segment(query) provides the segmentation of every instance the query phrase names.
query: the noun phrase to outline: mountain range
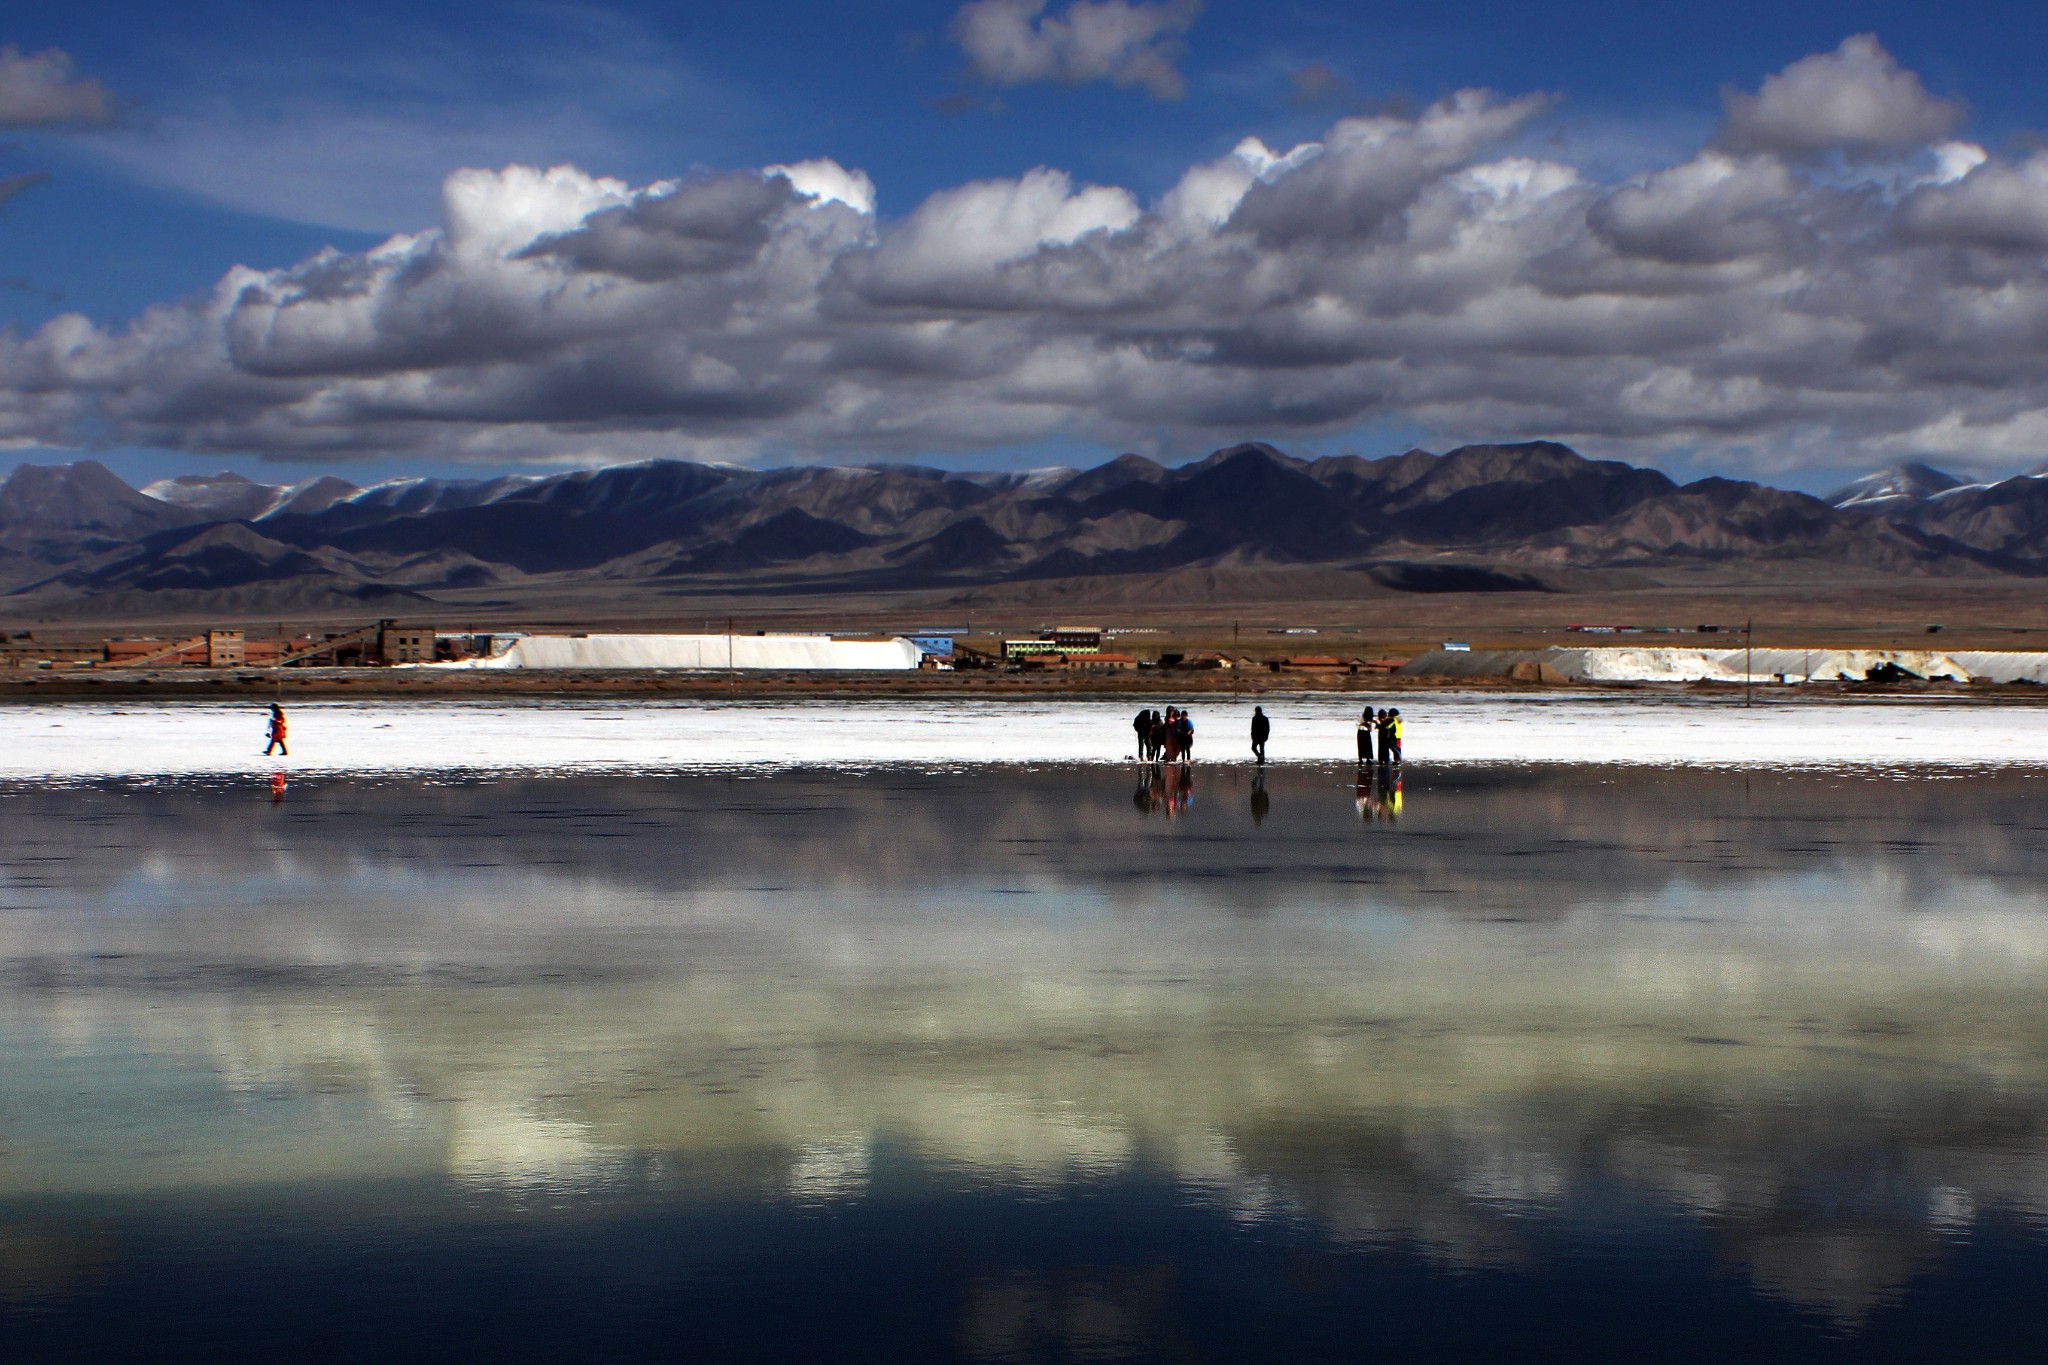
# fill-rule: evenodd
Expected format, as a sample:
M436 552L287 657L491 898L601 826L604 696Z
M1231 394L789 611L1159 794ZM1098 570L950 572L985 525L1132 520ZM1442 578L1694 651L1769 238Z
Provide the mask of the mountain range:
M415 616L437 601L510 605L548 586L665 595L893 592L1262 569L1336 571L1363 592L1569 591L1594 582L1866 576L2032 576L2048 573L2048 472L1975 485L1920 464L1879 470L1824 498L1718 477L1680 485L1657 471L1583 457L1560 443L1534 442L1386 456L1297 459L1264 444L1239 445L1176 468L1131 454L1090 469L960 474L913 466L746 468L666 460L551 475L470 480L406 479L361 488L334 477L273 486L232 474L185 476L134 488L96 462L18 467L0 484L0 615L384 609Z

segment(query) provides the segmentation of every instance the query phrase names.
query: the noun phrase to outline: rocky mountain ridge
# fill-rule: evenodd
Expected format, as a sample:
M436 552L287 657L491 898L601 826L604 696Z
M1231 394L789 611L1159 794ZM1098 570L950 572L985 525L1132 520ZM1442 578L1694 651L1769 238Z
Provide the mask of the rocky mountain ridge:
M666 594L891 591L1257 567L1327 567L1384 591L1556 591L1589 574L1655 575L1706 568L1767 577L1783 572L1997 576L2048 573L2048 476L1969 485L1924 465L1877 472L1827 499L1715 477L1681 485L1653 470L1585 458L1559 443L1537 442L1386 456L1298 459L1264 444L1242 444L1174 469L1131 454L1090 470L966 475L913 466L746 468L666 460L554 475L471 480L404 479L360 489L334 477L272 487L235 475L187 476L134 489L97 463L18 467L0 486L0 603L22 608L158 599L252 609L352 604L536 584L655 585Z

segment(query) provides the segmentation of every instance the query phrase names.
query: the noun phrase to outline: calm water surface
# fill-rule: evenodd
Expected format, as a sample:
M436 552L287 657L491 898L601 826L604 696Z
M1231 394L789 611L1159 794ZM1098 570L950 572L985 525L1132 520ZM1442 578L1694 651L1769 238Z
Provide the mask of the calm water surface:
M1591 768L1416 770L1395 793L1336 770L1200 768L1187 788L1136 769L423 782L398 780L0 788L0 1353L15 1359L1424 1359L1428 1360L2035 1359L2048 1345L2048 815L2043 774L2015 770L1921 778Z

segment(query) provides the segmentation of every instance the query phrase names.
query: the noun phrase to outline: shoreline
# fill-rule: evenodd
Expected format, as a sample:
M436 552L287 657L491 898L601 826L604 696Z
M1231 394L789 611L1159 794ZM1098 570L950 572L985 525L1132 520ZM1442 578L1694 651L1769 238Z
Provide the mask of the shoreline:
M446 699L352 696L295 699L289 755L264 756L263 699L226 696L157 702L69 699L0 708L0 779L71 781L102 777L192 777L218 773L258 785L309 773L445 775L716 771L740 774L790 768L1034 767L1068 763L1124 767L1136 762L1131 720L1138 696L1041 695L901 696L535 697ZM1300 692L1259 697L1273 722L1268 756L1278 765L1306 761L1354 768L1358 707L1396 704L1408 718L1408 774L1461 765L1613 763L1660 766L1821 767L1902 773L2021 766L2048 771L2048 732L2031 706L1917 697L1812 697L1744 707L1740 695L1690 696L1671 691L1585 692L1524 696L1470 690L1382 695ZM1248 720L1254 696L1174 697L1197 718L1196 773L1216 766L1249 769Z
M0 704L84 699L179 700L347 697L468 700L566 697L676 699L1059 697L1197 697L1477 692L1507 695L1561 694L1579 697L1665 695L1730 699L1745 691L1741 683L1633 681L1524 681L1498 676L1396 675L1387 673L1331 674L1226 670L1153 670L1106 673L894 672L742 672L729 674L671 670L512 670L381 668L255 670L246 668L131 671L0 670ZM2048 688L2021 683L1838 682L1754 683L1755 696L1773 701L1902 697L2048 703Z

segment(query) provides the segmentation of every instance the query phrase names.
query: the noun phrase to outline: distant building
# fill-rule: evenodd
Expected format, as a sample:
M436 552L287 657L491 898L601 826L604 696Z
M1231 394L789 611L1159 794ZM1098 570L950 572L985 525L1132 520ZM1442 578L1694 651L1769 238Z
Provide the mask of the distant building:
M206 632L205 649L205 666L209 668L243 667L248 662L244 631L237 629L210 629Z
M58 646L36 642L31 636L25 635L0 641L0 668L33 669L92 667L105 660L105 652L102 646Z
M1099 627L1059 626L1044 635L1060 652L1068 654L1097 653L1101 649L1102 631Z
M1069 655L1053 654L1030 656L1019 666L1029 669L1076 671L1111 671L1134 670L1139 666L1136 656L1117 653L1096 652Z
M403 627L387 622L382 624L379 633L379 652L385 664L433 662L436 656L437 633L432 627Z
M1102 630L1097 627L1060 626L1042 633L1039 637L1030 639L1007 639L1002 642L1005 662L1016 663L1028 659L1056 656L1076 656L1097 654L1101 652Z
M210 652L209 632L182 639L170 640L154 637L108 639L102 645L104 662L111 667L142 667L157 668L206 667Z

